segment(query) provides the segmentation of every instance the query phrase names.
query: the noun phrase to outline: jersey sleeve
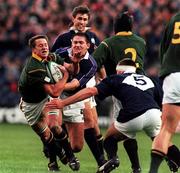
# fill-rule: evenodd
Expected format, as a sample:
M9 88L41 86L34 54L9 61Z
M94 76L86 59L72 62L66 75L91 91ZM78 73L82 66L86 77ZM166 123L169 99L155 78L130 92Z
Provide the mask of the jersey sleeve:
M105 99L107 97L112 95L112 91L111 84L109 76L108 78L103 79L96 87L98 91L98 93L97 97L101 100Z
M82 60L82 62L80 62L80 72L73 78L75 78L79 81L80 85L81 88L85 87L87 82L94 76L97 70L97 65L95 61L91 58L87 59L89 60Z
M62 40L60 34L55 41L51 49L52 52L54 52L58 49L60 48L61 42Z

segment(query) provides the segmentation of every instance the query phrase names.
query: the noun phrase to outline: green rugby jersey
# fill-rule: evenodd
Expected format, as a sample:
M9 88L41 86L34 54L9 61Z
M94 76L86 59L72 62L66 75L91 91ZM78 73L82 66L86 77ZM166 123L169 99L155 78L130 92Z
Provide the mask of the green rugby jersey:
M43 87L45 83L53 83L51 79L49 77L46 70L46 63L41 58L34 54L28 60L22 71L19 81L18 85L19 91L21 94L22 98L25 102L32 103L37 103L41 101L46 98L48 94L45 92L44 87ZM51 59L51 60L56 62L59 64L63 64L64 60L61 58L57 59Z
M103 41L101 43L95 51L94 50L93 56L96 61L98 65L98 69L100 69L104 64L106 71L107 75L116 74L116 66L119 61L125 58L132 58L132 60L136 62L137 67L139 71L143 71L143 63L146 52L146 44L143 38L142 38L131 32L120 32L116 34L116 35L106 39Z
M160 50L160 55L161 65L160 76L163 77L171 73L176 72L180 72L180 12L173 16L169 22L166 27L161 41Z

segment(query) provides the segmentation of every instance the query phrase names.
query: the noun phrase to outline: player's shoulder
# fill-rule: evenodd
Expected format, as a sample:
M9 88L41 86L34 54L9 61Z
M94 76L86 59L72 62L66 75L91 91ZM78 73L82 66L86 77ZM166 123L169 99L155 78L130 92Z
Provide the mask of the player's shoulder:
M29 71L34 71L35 72L39 70L41 71L44 70L44 66L42 62L35 59L36 58L30 57L27 62L26 65L26 69Z
M58 35L58 39L70 37L73 37L71 36L75 33L71 30L68 31L63 33L62 33Z
M92 31L88 30L87 29L86 34L88 34L89 36L96 37L97 37L96 33Z
M167 25L167 27L168 25L170 29L173 28L174 30L174 23L179 22L180 22L180 12L178 13L176 13L176 14L172 16Z
M180 21L180 12L177 13L173 16L172 16L171 20Z
M102 46L109 47L110 44L111 46L112 41L113 43L114 37L115 36L111 36L111 37L106 38L99 44Z
M112 76L111 74L109 78L114 81L121 81L127 77L129 75L125 74L112 74Z
M145 44L146 44L145 40L140 36L134 33L133 32L133 37L137 40Z

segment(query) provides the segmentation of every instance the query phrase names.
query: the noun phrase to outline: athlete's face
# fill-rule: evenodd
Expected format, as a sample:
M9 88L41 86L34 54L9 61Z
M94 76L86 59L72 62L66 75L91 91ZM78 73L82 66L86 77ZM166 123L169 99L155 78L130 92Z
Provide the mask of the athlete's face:
M88 15L86 14L79 14L81 13L77 14L74 18L73 16L72 22L73 20L73 25L75 28L76 29L79 31L84 32L85 31L85 27L87 26L89 19Z
M83 36L74 36L72 40L72 54L75 59L76 57L76 61L80 61L82 57L83 58L84 57L90 46L91 45L87 42L85 37Z
M42 38L35 40L35 46L32 51L34 52L32 53L34 53L40 57L44 59L45 58L48 56L49 52L49 47L46 39Z

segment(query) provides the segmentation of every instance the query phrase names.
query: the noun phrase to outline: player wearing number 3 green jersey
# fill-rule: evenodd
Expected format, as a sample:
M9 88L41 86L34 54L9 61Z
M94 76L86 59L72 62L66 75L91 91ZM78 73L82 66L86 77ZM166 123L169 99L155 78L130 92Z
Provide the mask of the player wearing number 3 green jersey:
M144 58L146 53L146 44L143 38L142 38L138 36L132 32L132 23L133 21L132 16L129 15L129 13L125 12L117 16L114 23L114 29L115 35L104 40L103 40L96 50L94 51L93 56L98 64L98 68L101 69L104 65L107 75L116 74L116 66L118 62L124 58L130 58L134 61L136 62L136 66L138 71L142 71L143 67Z
M143 67L144 59L146 52L146 44L143 38L140 37L132 32L133 23L133 19L131 15L127 12L123 12L116 17L114 23L114 31L115 35L105 39L100 44L95 50L93 54L93 56L97 63L98 67L98 75L96 75L100 78L104 78L113 74L116 74L116 66L120 60L124 59L125 58L129 58L133 60L136 64L137 73L143 73ZM124 146L127 152L131 162L132 172L136 172L138 173L142 170L140 170L140 165L138 157L137 148L137 143L135 139L130 139L123 142ZM120 107L117 102L115 98L112 98L113 102L112 115L116 117L116 112L118 112L119 111L116 109ZM98 77L97 80L99 80Z

